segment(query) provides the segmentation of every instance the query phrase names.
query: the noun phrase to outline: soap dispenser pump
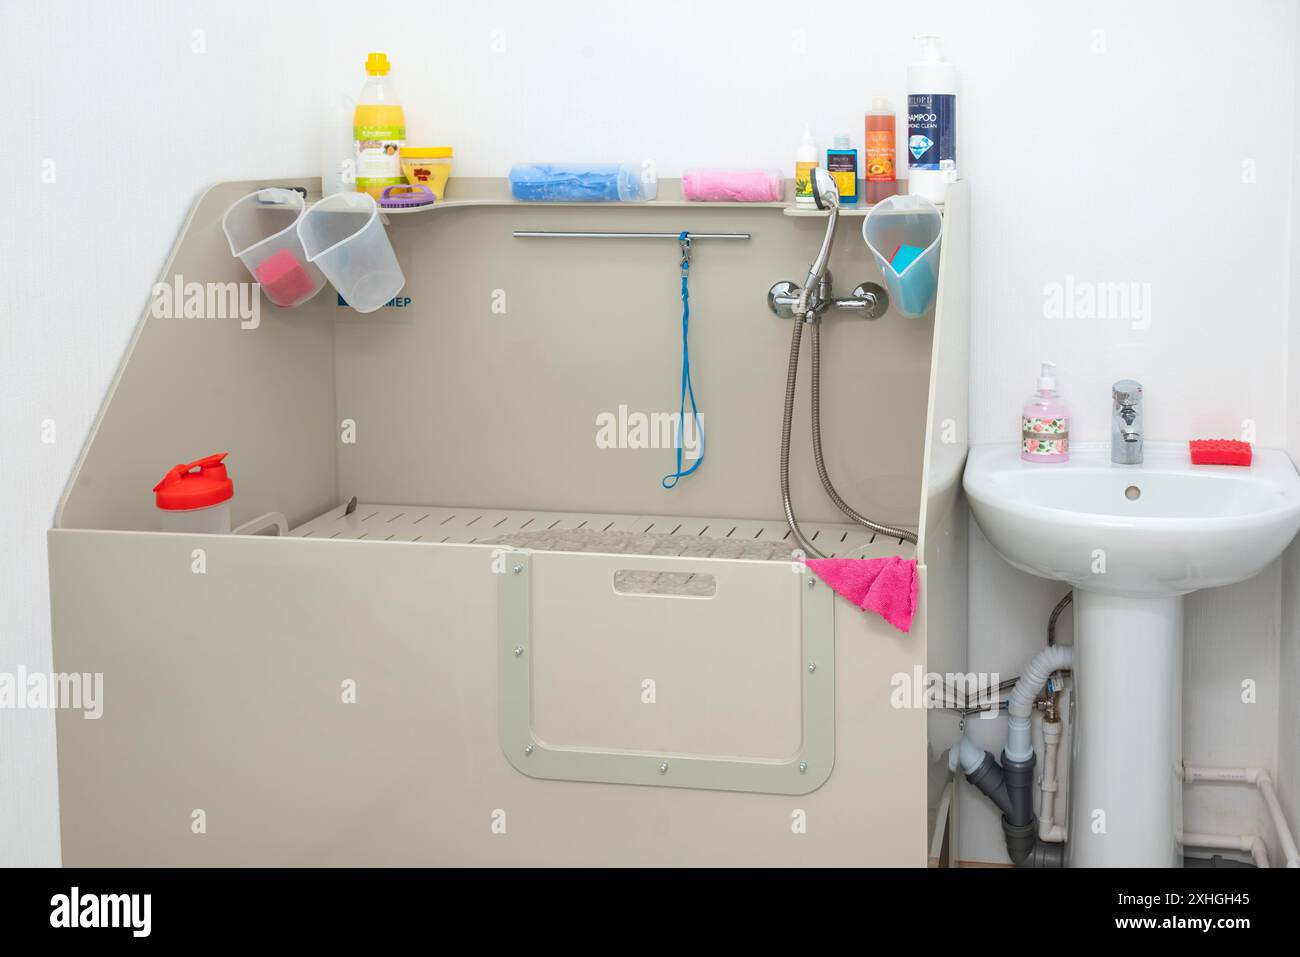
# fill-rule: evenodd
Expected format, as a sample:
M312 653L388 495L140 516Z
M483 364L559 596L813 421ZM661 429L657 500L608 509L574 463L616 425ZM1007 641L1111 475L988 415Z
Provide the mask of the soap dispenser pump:
M1068 461L1069 425L1068 410L1056 390L1055 364L1045 360L1042 364L1036 393L1028 399L1022 411L1021 428L1021 457L1024 461L1038 463L1056 463Z

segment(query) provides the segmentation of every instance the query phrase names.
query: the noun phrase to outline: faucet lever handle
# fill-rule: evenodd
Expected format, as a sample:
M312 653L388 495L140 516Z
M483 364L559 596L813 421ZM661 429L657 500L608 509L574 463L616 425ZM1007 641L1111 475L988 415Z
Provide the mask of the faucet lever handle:
M1116 406L1133 406L1141 402L1142 394L1142 387L1140 383L1131 379L1124 379L1113 384L1112 389L1113 400Z

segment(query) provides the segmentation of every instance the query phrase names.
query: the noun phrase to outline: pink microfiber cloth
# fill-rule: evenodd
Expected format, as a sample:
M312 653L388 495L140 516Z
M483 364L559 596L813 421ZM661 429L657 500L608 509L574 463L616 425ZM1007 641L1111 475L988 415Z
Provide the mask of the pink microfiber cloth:
M784 190L784 179L779 171L756 169L688 169L682 174L681 184L684 197L690 201L771 202L781 201Z
M809 559L804 563L837 593L865 611L874 611L902 632L909 632L917 605L918 579L915 560L904 560L896 555L884 558L861 559L845 558Z

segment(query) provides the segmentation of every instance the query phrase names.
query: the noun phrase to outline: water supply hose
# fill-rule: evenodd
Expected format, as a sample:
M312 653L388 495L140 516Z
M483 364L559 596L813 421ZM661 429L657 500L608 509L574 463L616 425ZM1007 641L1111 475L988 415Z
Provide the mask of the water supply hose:
M811 415L814 458L818 474L824 489L832 501L842 513L857 523L879 534L892 538L896 538L916 544L918 536L909 530L876 522L860 514L844 501L832 484L823 457L820 421L820 324L814 322L812 332L811 382Z
M794 329L792 337L788 368L780 446L780 486L786 520L797 545L807 557L820 558L824 557L802 534L794 514L791 497L789 471L790 449L799 355L804 322L802 314L796 313L793 323Z
M845 502L834 487L825 465L822 448L820 421L820 348L819 323L815 319L812 324L811 397L811 422L815 463L823 488L840 511L855 522L879 534L913 543L917 542L917 536L909 530L876 522L860 514ZM800 348L805 322L801 311L796 311L790 351L782 425L780 457L780 483L785 516L796 544L807 556L817 558L824 557L801 532L794 514L790 489L789 467L791 438Z

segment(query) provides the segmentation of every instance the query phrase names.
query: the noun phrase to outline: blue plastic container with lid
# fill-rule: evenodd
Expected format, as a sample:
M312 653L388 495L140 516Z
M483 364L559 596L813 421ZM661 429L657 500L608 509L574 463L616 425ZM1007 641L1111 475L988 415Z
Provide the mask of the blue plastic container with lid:
M642 202L652 200L657 196L657 179L650 164L529 163L513 165L508 176L513 198L520 201L563 202Z

